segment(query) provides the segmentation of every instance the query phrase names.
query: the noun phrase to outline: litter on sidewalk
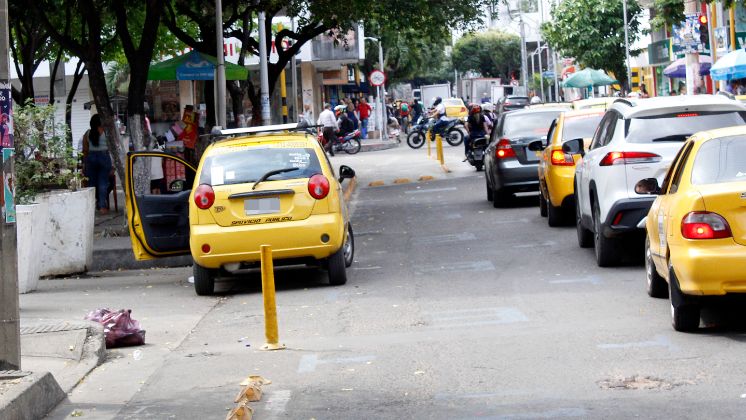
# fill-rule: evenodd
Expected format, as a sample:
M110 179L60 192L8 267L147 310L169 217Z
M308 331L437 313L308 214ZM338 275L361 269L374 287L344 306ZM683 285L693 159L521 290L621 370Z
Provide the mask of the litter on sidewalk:
M118 311L113 311L107 308L99 308L87 314L84 319L97 322L103 325L105 338L106 348L112 348L145 345L145 330L141 329L140 323L131 317L131 309L122 309Z

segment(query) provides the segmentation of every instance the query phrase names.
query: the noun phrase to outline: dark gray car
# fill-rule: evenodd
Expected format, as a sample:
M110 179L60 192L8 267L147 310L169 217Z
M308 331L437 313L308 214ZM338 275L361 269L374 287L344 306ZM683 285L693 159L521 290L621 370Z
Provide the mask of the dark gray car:
M536 153L528 149L528 145L533 141L546 138L549 129L554 119L568 109L562 108L540 108L538 109L526 109L507 112L500 115L498 122L490 137L490 143L484 156L487 199L493 202L494 207L499 207L511 198L515 192L525 192L538 191L539 186L538 175L538 166L539 158Z

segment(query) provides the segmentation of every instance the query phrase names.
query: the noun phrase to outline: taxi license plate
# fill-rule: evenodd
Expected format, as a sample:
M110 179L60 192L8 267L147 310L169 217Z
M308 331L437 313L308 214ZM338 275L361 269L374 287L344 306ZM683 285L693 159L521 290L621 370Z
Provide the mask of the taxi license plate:
M248 199L244 201L245 214L248 216L278 213L280 210L280 197L269 197L271 198L252 199Z

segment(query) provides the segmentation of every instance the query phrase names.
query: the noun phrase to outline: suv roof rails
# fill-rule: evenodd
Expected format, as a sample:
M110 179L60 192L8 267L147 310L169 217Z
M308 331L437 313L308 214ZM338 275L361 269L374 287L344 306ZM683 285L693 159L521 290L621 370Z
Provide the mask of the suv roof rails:
M618 103L616 102L622 103L631 107L635 107L636 105L635 103L625 98L616 98L618 99L614 100L614 103Z
M736 100L736 96L733 94L729 92L725 91L719 91L718 90L717 95L721 95L725 96L729 99L734 100Z

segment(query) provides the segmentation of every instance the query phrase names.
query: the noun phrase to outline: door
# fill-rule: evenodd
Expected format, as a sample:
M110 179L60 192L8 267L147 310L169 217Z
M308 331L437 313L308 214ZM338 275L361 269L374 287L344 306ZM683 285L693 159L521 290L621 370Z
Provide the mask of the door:
M576 192L577 204L582 215L587 216L589 221L592 217L590 193L590 183L593 178L594 170L605 153L605 147L612 139L618 116L619 115L609 110L605 115L601 121L595 133L589 149L583 157L576 172L578 190ZM590 226L585 227L590 228Z
M194 166L178 156L167 153L142 151L129 153L126 165L126 174L125 191L129 229L134 255L137 260L148 260L162 257L188 254L190 250L189 243L189 199L196 172ZM144 181L135 183L135 179Z

